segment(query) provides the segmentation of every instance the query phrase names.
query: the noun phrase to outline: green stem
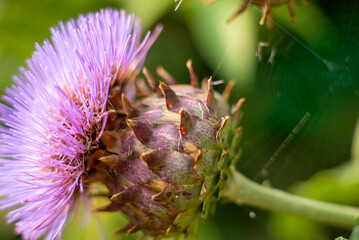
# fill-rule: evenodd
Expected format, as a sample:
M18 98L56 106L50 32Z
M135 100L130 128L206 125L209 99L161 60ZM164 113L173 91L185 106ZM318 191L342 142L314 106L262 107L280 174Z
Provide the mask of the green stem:
M248 179L233 168L232 167L230 176L221 192L221 197L224 197L234 202L239 205L248 205L276 212L284 212L302 216L325 223L339 227L347 228L351 228L356 225L355 219L359 214L359 208L314 200L293 195L280 190L267 187L256 183Z

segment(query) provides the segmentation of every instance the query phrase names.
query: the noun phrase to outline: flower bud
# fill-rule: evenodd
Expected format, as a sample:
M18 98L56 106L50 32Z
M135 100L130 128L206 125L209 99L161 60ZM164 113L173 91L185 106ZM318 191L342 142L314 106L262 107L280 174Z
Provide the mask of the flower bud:
M121 98L122 104L112 103L114 105L123 107L115 110L126 114L121 118L110 119L100 140L107 155L97 159L101 162L97 168L101 169L102 181L109 189L111 204L100 209L111 211L120 210L127 214L130 220L129 224L121 230L129 234L141 230L147 235L153 236L157 239L166 236L170 236L195 231L200 218L205 219L214 208L221 182L226 179L227 170L233 159L238 157L237 151L230 150L237 147L239 136L236 126L240 117L239 109L242 99L232 111L223 96L214 91L211 77L203 87L199 88L190 62L188 62L192 80L192 85L168 85L162 82L158 86L145 68L143 70L152 88L152 93L131 103L123 94ZM228 97L229 87L224 95ZM110 122L116 120L116 125Z

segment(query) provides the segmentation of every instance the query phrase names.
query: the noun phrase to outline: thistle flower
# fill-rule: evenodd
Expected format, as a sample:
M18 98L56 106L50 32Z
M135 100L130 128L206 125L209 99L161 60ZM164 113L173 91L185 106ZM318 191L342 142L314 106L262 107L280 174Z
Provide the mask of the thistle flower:
M0 140L0 195L4 197L0 202L1 209L18 207L7 214L8 223L16 222L16 232L26 239L36 239L46 234L45 239L61 238L61 232L79 194L86 192L87 186L85 182L91 167L89 163L89 154L98 144L108 118L108 101L110 89L115 89L133 96L133 89L129 80L142 66L147 52L161 30L161 26L157 28L152 36L148 33L141 43L141 28L138 20L132 15L127 16L124 12L113 9L106 9L99 12L79 16L77 20L71 20L51 29L51 41L45 41L41 47L38 43L32 58L27 62L28 69L20 68L21 75L14 77L15 85L7 89L0 109L2 122Z

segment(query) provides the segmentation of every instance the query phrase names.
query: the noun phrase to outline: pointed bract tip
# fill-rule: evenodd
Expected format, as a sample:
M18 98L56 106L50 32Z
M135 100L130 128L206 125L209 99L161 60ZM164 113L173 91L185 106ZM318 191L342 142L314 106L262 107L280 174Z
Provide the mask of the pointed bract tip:
M166 84L171 85L175 85L176 83L176 81L174 77L167 72L164 68L165 67L160 66L159 65L156 69L157 74L164 80Z
M156 171L160 168L162 160L161 159L160 153L158 151L155 151L151 152L146 152L141 154L140 159L144 161L152 171Z
M131 119L126 119L126 123L128 126L129 127L132 129L133 129L135 125L135 121Z
M207 87L207 91L208 91L207 95L207 99L206 102L207 106L213 106L215 103L215 98L214 91L212 83L212 75L208 80Z
M204 181L202 186L201 189L200 193L200 197L201 199L206 192L207 192L206 185L205 181Z
M154 78L151 74L146 67L143 67L142 71L145 76L148 83L155 93L160 93L159 88L158 90L158 86L155 79Z
M195 157L195 163L193 167L193 169L196 169L196 171L199 163L199 161L202 156L202 150L200 149L199 148L198 152Z
M127 235L129 235L138 231L141 230L141 229L145 222L146 222L150 219L149 218L148 216L145 216L141 218L136 225L127 231Z
M111 168L116 168L118 166L119 162L119 157L120 159L119 155L113 154L114 155L105 156L98 159L100 161L108 166L113 167Z
M126 122L128 126L132 129L137 139L143 144L147 144L151 139L153 135L154 130L151 125L151 124L146 121L141 121L129 119L126 119Z
M186 65L188 69L190 75L191 83L192 87L198 88L199 87L198 78L194 71L192 63L192 59L189 59L186 63Z
M179 113L180 115L180 131L182 135L185 134L192 129L193 125L193 117L187 112L183 109L181 109Z
M132 118L137 116L138 112L133 106L129 99L126 97L124 93L122 93L121 98L124 109L126 113L129 118Z
M166 107L169 109L173 109L179 103L179 99L174 91L168 86L165 83L161 82L160 83L159 88L160 88L165 98L166 103Z
M172 224L167 228L166 233L167 236L168 234L171 230L173 226L173 224Z
M112 201L116 201L122 203L122 204L127 203L134 201L137 197L138 196L139 186L134 185L118 193L113 195L110 199Z
M152 196L152 200L158 202L168 202L173 199L174 195L175 186L171 185L167 186L160 192L159 193Z
M119 228L113 231L114 234L118 234L121 233L126 232L130 229L134 227L136 225L136 221L135 220L131 220L126 226Z
M219 129L217 133L217 140L219 139L221 134L223 130L223 129L230 118L230 116L224 116L226 117L222 118L221 124Z
M229 100L228 99L233 88L235 84L235 82L236 81L232 80L226 85L225 90L224 90L222 95L225 100Z
M117 202L113 202L109 204L101 207L95 208L97 209L92 210L92 212L111 212L118 211L122 208L123 204Z
M240 98L242 99L239 99L237 103L233 109L232 108L231 114L233 115L239 112L240 109L242 105L245 101L245 98Z

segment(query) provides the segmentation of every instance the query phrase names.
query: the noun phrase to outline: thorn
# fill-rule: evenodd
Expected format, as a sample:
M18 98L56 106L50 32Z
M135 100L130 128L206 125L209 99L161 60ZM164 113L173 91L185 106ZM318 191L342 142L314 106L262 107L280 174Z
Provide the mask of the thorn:
M107 154L105 151L98 149L94 151L90 156L86 158L86 169L84 170L89 171L95 166L95 165L98 159Z
M225 161L227 160L228 152L224 151L223 150L222 156L221 154L220 160L219 160L217 165L217 169L220 170L224 168Z
M150 73L146 67L143 67L142 71L145 76L147 81L152 89L153 89L155 93L159 93L160 92L158 88L158 86L155 79L154 78Z
M240 109L242 105L245 101L245 98L240 98L234 108L232 109L231 114L233 115L237 113Z
M238 127L236 130L236 131L238 134L241 130L242 132L242 127Z
M196 155L195 159L195 163L193 167L193 168L197 170L197 166L199 161L202 156L202 151L203 150L199 149L197 154Z
M163 157L162 159L162 157L160 152L155 150L155 151L143 153L140 157L140 159L144 161L152 171L156 171L160 169Z
M201 199L206 192L207 192L206 185L205 181L204 181L202 186L201 189L200 193L200 197Z
M178 219L180 219L183 214L183 212L179 212L181 213L178 213L170 225L167 229L166 231L166 235L168 235L168 233L172 230L173 226L179 226L177 225L178 223Z
M128 118L132 118L138 115L138 111L135 109L130 101L125 95L126 94L122 93L121 98L124 109L128 117Z
M133 95L134 97L143 98L148 96L152 93L150 88L148 86L143 79L141 79L135 78L132 82L135 87L135 91ZM130 86L130 84L129 84L125 86ZM126 91L125 91L126 93L128 92Z
M135 220L131 220L127 225L121 228L115 230L114 233L115 234L121 233L127 231L132 228L136 225L136 221Z
M173 226L173 224L172 224L167 228L166 233L167 236L168 234L171 230Z
M229 116L225 116L227 117L222 118L222 122L219 130L218 131L216 137L218 142L221 132L222 134L223 129L225 126L230 117Z
M133 201L137 198L139 190L139 186L134 185L124 190L119 193L113 195L110 199L112 201L116 201L122 203L128 203Z
M213 106L215 102L215 98L214 91L212 84L212 78L211 76L208 80L208 89L207 98L206 105L209 106Z
M193 118L189 113L182 109L181 109L179 113L180 115L180 133L183 135L187 133L191 128L192 130L193 122Z
M191 83L192 87L197 88L199 87L198 80L198 78L194 71L192 63L192 59L189 59L186 63L186 65L188 69L190 75Z
M169 85L175 85L176 83L176 81L173 76L170 75L162 66L158 66L156 69L157 74Z
M157 194L152 196L152 201L161 202L168 202L172 200L174 196L175 192L175 186L171 185L167 185L164 190Z
M201 88L203 92L207 92L208 90L208 79L210 78L205 77L207 78L203 78L201 82Z
M231 80L227 85L225 88L224 92L223 90L223 95L222 95L225 100L229 100L228 99L233 88L235 84L235 81L233 80Z
M99 207L93 210L93 212L98 212L102 211L107 212L112 212L120 210L122 207L124 205L118 202L113 202L105 206Z
M167 108L170 109L174 108L179 102L179 100L175 92L169 87L164 83L162 82L160 82L159 88L160 88L165 98Z
M114 155L105 156L98 159L98 160L107 165L115 169L119 164L121 159L119 155L113 154Z
M126 119L126 121L127 125L131 128L136 136L137 139L143 144L144 144L148 143L151 139L153 135L153 131L154 131L151 125L146 121L139 121L130 119Z
M143 216L145 217L142 217L138 223L133 227L127 231L127 235L129 235L138 231L141 230L141 229L145 222L146 223L149 219L149 217L147 216Z

